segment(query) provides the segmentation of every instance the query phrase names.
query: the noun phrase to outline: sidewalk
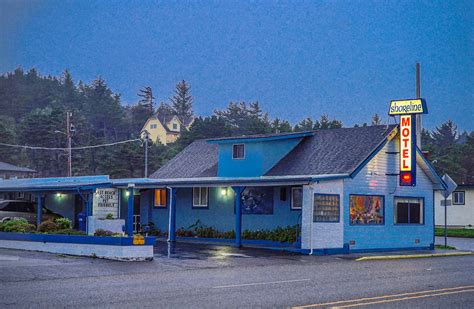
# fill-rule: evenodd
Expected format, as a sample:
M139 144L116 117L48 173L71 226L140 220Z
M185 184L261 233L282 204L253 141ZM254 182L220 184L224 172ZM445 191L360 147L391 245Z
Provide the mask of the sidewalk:
M466 238L452 237L448 237L447 243L449 246L453 246L457 248L459 250L463 250L474 251L474 238ZM436 237L435 240L435 244L444 245L444 237Z

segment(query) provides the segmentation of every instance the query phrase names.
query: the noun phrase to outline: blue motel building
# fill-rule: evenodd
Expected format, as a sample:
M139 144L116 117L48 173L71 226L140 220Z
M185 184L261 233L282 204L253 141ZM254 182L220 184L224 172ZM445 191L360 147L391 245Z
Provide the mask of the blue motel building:
M165 233L169 241L181 241L175 231L189 228L198 222L221 232L235 232L235 238L229 241L238 246L249 244L242 236L243 231L269 230L291 226L297 229L298 241L291 245L295 250L306 253L323 254L386 250L415 249L428 249L434 247L434 195L436 190L442 190L445 184L418 148L416 154L416 186L399 186L399 127L395 125L343 128L291 133L268 134L222 138L195 141L148 178L130 179L87 178L76 177L76 184L70 179L67 184L52 181L47 193L62 192L69 198L64 198L62 205L51 196L46 206L74 218L78 211L85 210L91 217L91 196L98 187L117 188L120 193L120 217L124 219L128 234L143 227L152 225ZM17 180L14 186L0 183L0 191L47 192L31 185L25 180ZM74 200L85 201L84 208L74 209ZM83 195L80 199L76 198L79 191Z

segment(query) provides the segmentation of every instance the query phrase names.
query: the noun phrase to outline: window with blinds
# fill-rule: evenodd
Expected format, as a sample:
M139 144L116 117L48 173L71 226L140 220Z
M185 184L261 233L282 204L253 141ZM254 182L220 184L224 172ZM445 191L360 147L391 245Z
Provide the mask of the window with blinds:
M340 214L340 196L336 194L314 194L314 203L313 222L339 222Z

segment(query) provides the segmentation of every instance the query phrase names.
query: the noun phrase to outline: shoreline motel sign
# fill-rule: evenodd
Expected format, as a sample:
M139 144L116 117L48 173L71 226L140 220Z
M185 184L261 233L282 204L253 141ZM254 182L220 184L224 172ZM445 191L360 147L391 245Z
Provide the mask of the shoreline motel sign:
M400 186L416 186L416 114L428 114L425 99L407 99L405 100L394 100L390 102L389 115L392 116L400 115L400 151L399 155L400 159L400 174L399 182Z

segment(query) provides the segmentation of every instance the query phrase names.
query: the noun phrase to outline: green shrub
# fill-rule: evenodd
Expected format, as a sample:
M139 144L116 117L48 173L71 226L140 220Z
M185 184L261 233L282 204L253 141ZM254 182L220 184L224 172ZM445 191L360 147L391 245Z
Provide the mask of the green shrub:
M1 231L7 232L26 233L32 232L35 230L35 226L31 224L29 224L27 220L23 218L15 218L10 220L6 221L1 224Z
M157 229L154 223L153 222L149 222L148 225L149 228L148 235L153 236L161 236L164 234L160 231L162 230Z
M58 226L60 230L67 229L71 229L72 227L72 223L70 219L66 218L56 218L54 221Z
M94 236L114 236L112 237L123 236L119 233L114 233L114 232L102 229L98 229L94 232Z
M83 231L80 231L72 229L62 229L57 231L56 230L55 234L74 235L87 235L87 233Z
M106 220L113 220L114 219L114 215L112 213L108 213L105 217Z
M58 224L51 220L46 220L39 225L39 232L44 233L52 233L57 231L61 229L61 228Z

